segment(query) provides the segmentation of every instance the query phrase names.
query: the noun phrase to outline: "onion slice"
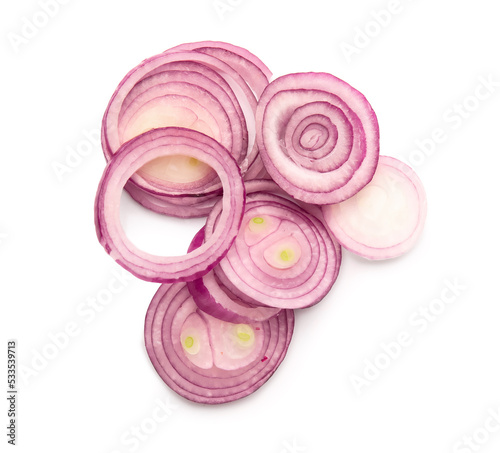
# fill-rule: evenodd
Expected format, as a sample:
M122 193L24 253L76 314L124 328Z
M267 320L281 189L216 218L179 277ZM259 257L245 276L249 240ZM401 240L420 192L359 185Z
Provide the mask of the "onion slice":
M249 395L262 386L272 375L284 359L292 336L294 324L294 315L292 310L284 310L277 316L267 321L244 324L227 323L212 317L199 310L190 295L185 283L162 284L154 297L147 311L144 330L146 348L151 361L159 375L169 387L183 397L195 402L207 404L218 404L233 401Z
M340 247L335 239L331 236L321 220L289 200L279 196L262 192L248 194L245 212L239 233L232 247L214 271L224 285L233 293L246 302L287 309L304 308L317 303L328 293L338 276L341 258ZM216 205L207 220L205 230L206 240L210 240L211 232L219 224L220 206Z
M268 85L259 101L256 114L257 141L263 162L267 170L276 183L296 199L313 204L324 204L337 203L351 197L370 181L376 169L379 152L379 129L375 113L364 96L350 85L330 74L324 73L296 73L279 77Z
M414 171L407 165L395 158L386 156L380 156L378 167L372 181L353 197L341 203L322 207L328 226L343 246L354 253L369 259L378 260L393 258L403 254L413 247L422 232L425 222L427 207L426 196L422 183Z
M244 210L244 187L238 166L227 150L214 140L201 133L187 129L170 127L151 130L126 143L106 167L98 189L95 205L95 222L98 239L109 254L122 266L138 277L148 281L159 282L189 281L200 277L210 271L224 256L232 244L238 232ZM163 257L146 253L136 248L127 238L121 226L119 218L119 208L121 192L128 179L147 162L159 157L180 154L187 155L206 163L219 175L224 191L223 197L221 202L223 206L220 223L211 238L200 247L184 256Z

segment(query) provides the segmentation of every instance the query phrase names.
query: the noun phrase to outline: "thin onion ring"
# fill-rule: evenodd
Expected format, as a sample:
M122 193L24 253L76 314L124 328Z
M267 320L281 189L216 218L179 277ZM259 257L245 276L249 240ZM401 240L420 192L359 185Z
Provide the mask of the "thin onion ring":
M240 226L245 204L244 187L238 165L226 149L209 137L201 133L188 129L169 127L149 131L126 143L106 167L97 192L95 206L95 222L98 239L108 253L122 266L138 277L147 281L162 282L189 281L206 274L223 258L234 241ZM136 248L126 237L119 220L119 203L122 189L129 178L145 163L159 156L179 154L179 147L183 149L184 153L205 162L213 168L220 177L224 191L222 202L224 207L220 220L220 226L211 240L204 243L203 246L181 257L162 257L144 252Z

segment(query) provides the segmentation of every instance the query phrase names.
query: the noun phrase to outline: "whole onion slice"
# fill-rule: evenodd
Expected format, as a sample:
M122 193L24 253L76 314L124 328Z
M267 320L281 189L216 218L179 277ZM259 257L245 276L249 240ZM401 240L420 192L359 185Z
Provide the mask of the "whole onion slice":
M291 340L294 324L294 316L292 310L284 310L277 316L267 321L244 324L235 324L222 321L212 317L199 310L190 295L185 283L161 284L148 309L145 321L145 343L148 354L153 365L160 376L169 387L183 397L195 402L207 404L218 404L233 401L249 395L262 386L272 375L283 360Z
M340 247L320 220L291 201L282 197L263 192L256 192L248 195L245 212L239 233L232 247L214 271L224 285L232 292L244 301L279 308L304 308L317 303L328 293L338 276L341 258ZM207 219L205 230L205 239L209 240L212 232L220 220L220 208L217 204Z
M369 103L363 95L345 82L330 74L322 73L297 73L279 77L268 85L260 98L256 114L257 141L263 162L271 177L288 193L297 199L308 203L319 204L338 203L354 195L371 180L377 166L379 151L379 131L377 119Z
M223 285L212 270L207 274L200 278L187 283L188 288L193 299L198 307L206 313L218 319L229 322L236 323L244 323L256 321L264 321L279 314L280 309L271 307L257 306L244 302ZM195 236L192 241L188 251L194 250L202 245L204 241L204 227Z
M425 192L420 180L414 171L404 163L394 158L386 156L380 156L378 167L372 181L353 197L341 203L322 207L327 224L342 245L347 249L359 255L369 259L377 260L393 258L401 255L413 247L422 232L426 217L427 205Z
M236 237L244 210L245 197L243 184L238 166L227 150L214 140L201 133L187 129L170 127L151 130L126 143L106 167L97 192L95 207L95 222L98 239L109 254L122 266L138 277L148 281L159 282L189 281L202 276L211 270L227 252ZM121 226L119 218L119 208L121 193L126 182L138 169L151 160L159 157L184 154L206 163L219 175L224 190L220 222L211 238L200 247L184 256L164 257L149 254L138 249L128 240Z

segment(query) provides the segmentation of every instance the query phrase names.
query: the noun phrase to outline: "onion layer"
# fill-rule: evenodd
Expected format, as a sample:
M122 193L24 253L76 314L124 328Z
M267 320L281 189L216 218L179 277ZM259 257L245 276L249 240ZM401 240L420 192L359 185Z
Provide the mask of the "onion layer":
M165 383L181 396L198 403L215 404L230 402L247 396L262 386L272 375L283 360L291 340L294 324L293 311L283 309L278 316L267 321L244 324L234 324L225 322L209 316L198 309L184 283L161 285L147 311L145 322L145 341L148 354L154 367Z
M297 73L280 77L269 84L260 98L256 114L257 142L266 169L279 186L298 200L315 204L337 203L354 195L371 180L377 165L379 150L379 132L377 119L369 103L363 95L345 82L330 74L322 73Z
M416 242L424 226L427 208L425 192L420 180L414 171L404 163L394 158L386 156L381 156L377 170L371 182L353 197L339 204L323 206L323 210L327 224L342 245L349 250L359 255L369 259L377 260L397 257L408 251Z
M227 150L211 138L192 130L170 127L152 130L126 143L108 164L105 170L98 189L95 206L95 220L97 234L100 242L109 254L122 266L138 277L149 281L160 282L188 281L200 277L210 271L227 252L236 237L244 210L244 188L238 166ZM219 225L210 239L197 249L182 257L162 257L149 254L137 249L127 238L120 224L119 215L119 204L122 189L129 178L145 164L155 158L180 154L186 155L206 163L219 175L224 191L222 202L223 207Z

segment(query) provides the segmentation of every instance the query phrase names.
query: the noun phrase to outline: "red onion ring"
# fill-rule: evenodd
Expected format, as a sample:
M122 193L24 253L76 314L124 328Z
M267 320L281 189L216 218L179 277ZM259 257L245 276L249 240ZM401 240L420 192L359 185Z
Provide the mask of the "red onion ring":
M313 204L326 204L337 203L354 195L371 180L377 165L379 150L379 132L377 119L369 103L363 95L345 82L330 74L322 73L297 73L280 77L269 84L260 98L256 114L257 140L262 159L267 170L276 183L296 199Z
M225 148L211 138L193 130L169 127L152 130L126 143L108 164L105 170L98 189L95 205L95 220L98 239L109 254L122 266L138 277L148 281L161 282L187 281L200 277L210 271L227 252L237 235L244 209L244 187L237 164ZM119 218L119 207L121 192L128 179L147 162L160 156L175 155L180 153L193 157L211 166L219 176L224 190L222 202L223 208L216 233L199 248L181 257L162 257L149 254L138 249L128 240L121 226Z
M246 356L238 358L239 350L224 342L228 332L239 327L235 324L225 323L204 313L197 308L184 283L176 283L161 286L155 295L147 311L145 322L145 340L147 352L154 367L165 383L173 390L183 397L195 402L207 404L217 404L229 402L248 396L262 386L272 375L283 360L291 340L294 324L294 316L292 310L282 310L278 316L263 322L254 322L244 328L242 333L254 336L256 347L250 349ZM188 333L194 335L183 340L186 323L194 317L197 322L191 324L195 327ZM199 348L193 355L187 352L193 345Z

